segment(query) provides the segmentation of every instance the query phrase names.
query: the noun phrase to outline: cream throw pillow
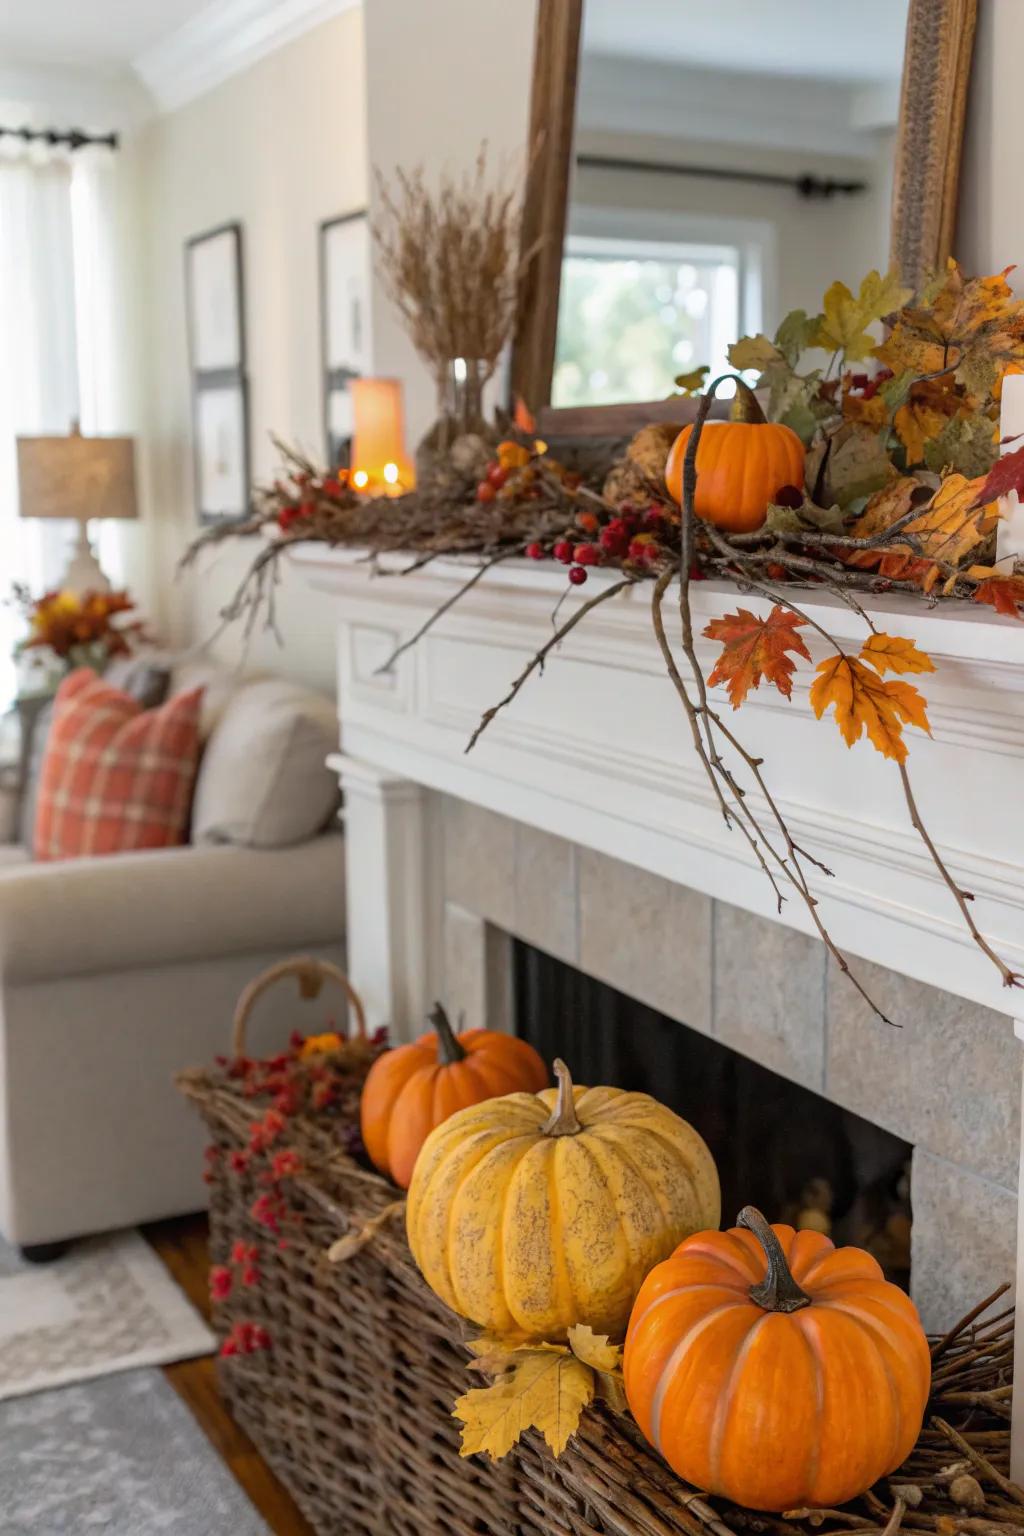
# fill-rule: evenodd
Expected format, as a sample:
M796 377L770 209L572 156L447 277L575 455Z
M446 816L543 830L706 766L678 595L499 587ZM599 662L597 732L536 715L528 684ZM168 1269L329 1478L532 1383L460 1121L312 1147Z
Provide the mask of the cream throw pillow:
M192 843L226 843L255 848L278 848L305 841L324 829L338 801L338 781L324 760L338 745L336 710L331 700L284 680L266 679L243 685L229 700L208 741L199 770L193 806Z

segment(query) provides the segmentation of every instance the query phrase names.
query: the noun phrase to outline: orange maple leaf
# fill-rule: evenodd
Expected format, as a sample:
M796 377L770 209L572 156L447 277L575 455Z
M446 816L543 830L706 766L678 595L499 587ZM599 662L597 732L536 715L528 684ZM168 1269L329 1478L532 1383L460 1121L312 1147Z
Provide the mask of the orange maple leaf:
M982 581L977 588L973 596L974 601L990 605L999 613L1009 617L1024 618L1021 611L1024 607L1024 575L1012 574L1001 576L994 576Z
M902 530L915 537L920 556L897 538L893 543L875 550L854 552L849 563L869 568L877 564L884 575L897 578L920 580L925 591L929 591L943 573L939 566L929 562L939 561L958 566L995 528L1000 513L997 504L979 502L985 483L985 476L969 479L960 474L948 474L919 514ZM855 537L874 537L889 528L912 507L924 488L910 476L887 486L873 496L852 530ZM894 557L906 559L906 566L898 566ZM887 569L882 570L882 561L888 561Z
M726 683L734 710L744 701L750 688L758 688L763 676L787 698L791 696L795 665L787 651L811 659L803 640L795 631L807 621L776 605L765 619L743 609L710 622L703 632L706 638L724 641L724 648L708 678L709 685Z
M881 677L888 671L899 673L922 673L935 671L935 665L928 654L919 650L912 639L878 633L870 636L861 649L860 659L874 667Z
M842 654L820 663L810 693L810 702L819 720L828 708L834 708L836 722L843 738L850 747L865 733L881 755L901 763L906 759L907 749L902 737L904 723L916 725L930 734L925 699L911 684L895 681L885 681L860 660Z

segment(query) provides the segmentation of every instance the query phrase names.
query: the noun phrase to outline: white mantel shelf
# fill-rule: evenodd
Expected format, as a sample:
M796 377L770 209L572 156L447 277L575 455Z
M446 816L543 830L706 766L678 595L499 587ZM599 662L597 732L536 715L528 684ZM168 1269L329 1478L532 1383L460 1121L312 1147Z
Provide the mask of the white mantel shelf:
M338 595L341 747L346 759L479 804L767 917L778 918L774 896L740 832L725 828L650 628L650 583L618 596L584 620L466 756L465 746L483 711L501 698L530 656L551 634L551 612L566 583L562 567L510 561L493 569L386 674L376 670L473 572L471 563L444 559L405 577L398 557L377 577L359 554L310 544L291 553L313 586ZM957 910L909 822L896 768L864 742L848 751L831 718L815 721L806 694L814 669L802 662L791 702L763 684L734 718L744 742L764 758L770 783L798 842L822 857L836 875L814 881L829 930L843 949L1014 1016L1024 1012L1024 992L1004 990L998 974L965 934ZM908 729L910 772L922 815L958 880L975 895L975 919L1009 964L1024 972L1024 820L1019 809L1024 782L1024 628L977 605L929 607L896 595L873 600L870 611L882 628L915 639L937 662L937 673L911 679L927 696L934 739ZM741 595L729 583L709 582L693 587L695 627L740 605L766 612L767 602ZM840 639L860 644L864 623L843 603L803 592L800 604ZM582 591L566 597L561 616L614 577L597 571ZM780 921L811 932L802 902L789 900ZM678 625L671 591L664 606L670 637ZM816 662L825 642L803 630ZM718 648L702 639L702 662Z

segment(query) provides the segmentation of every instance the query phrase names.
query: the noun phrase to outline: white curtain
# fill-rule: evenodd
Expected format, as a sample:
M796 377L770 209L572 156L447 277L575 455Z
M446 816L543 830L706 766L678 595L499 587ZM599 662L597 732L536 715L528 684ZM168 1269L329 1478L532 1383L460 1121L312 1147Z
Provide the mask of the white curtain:
M0 704L14 693L12 646L22 626L7 601L13 581L25 582L35 593L44 590L59 577L63 524L51 526L19 520L15 439L19 434L65 432L78 411L78 395L73 252L70 198L70 169L66 161L25 156L0 158Z

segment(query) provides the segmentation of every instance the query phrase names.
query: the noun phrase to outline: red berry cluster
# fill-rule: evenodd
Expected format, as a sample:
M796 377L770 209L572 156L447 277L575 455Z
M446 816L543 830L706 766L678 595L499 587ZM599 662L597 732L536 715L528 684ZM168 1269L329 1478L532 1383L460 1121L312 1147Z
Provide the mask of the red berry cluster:
M865 373L851 373L846 376L847 385L849 390L859 394L862 399L869 400L875 397L882 386L894 376L892 369L882 368L872 375Z
M348 496L348 471L340 468L336 474L318 478L304 472L297 473L290 482L275 481L274 494L282 504L277 515L277 522L280 529L286 532L312 517L317 511L318 502L315 498L325 499L331 502L340 502Z
M670 526L666 514L657 506L638 507L630 502L624 502L613 516L603 519L598 513L588 510L577 513L574 527L547 548L536 540L525 547L527 558L540 560L550 557L569 567L568 578L573 585L582 585L587 579L587 567L613 565L656 566L667 553L664 538ZM588 537L579 539L580 532Z
M271 1338L266 1328L251 1322L239 1321L234 1323L230 1333L222 1344L219 1352L222 1357L231 1357L239 1355L246 1355L271 1348Z

